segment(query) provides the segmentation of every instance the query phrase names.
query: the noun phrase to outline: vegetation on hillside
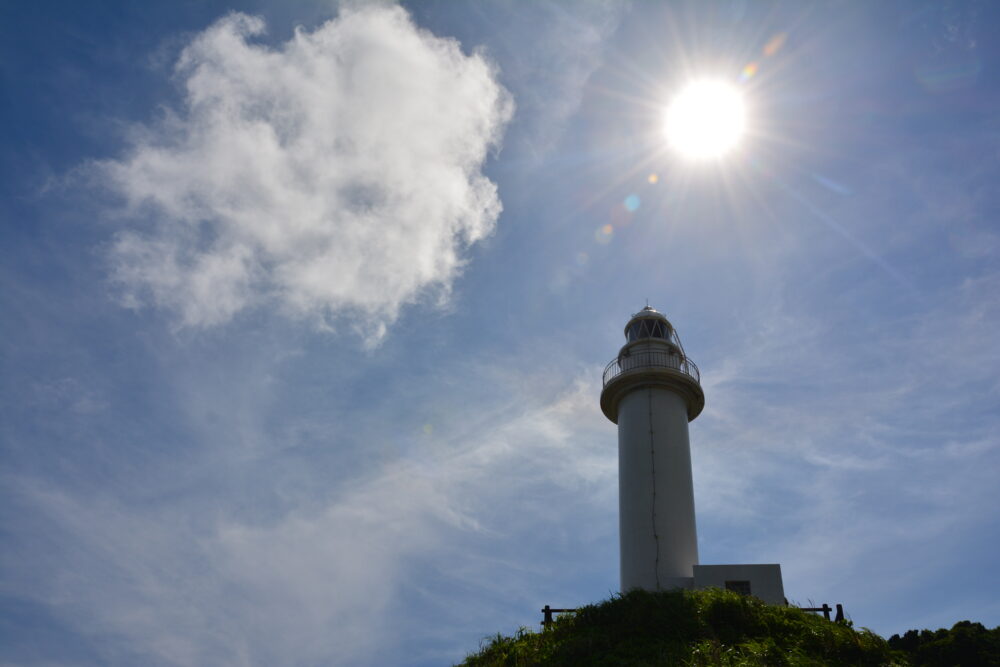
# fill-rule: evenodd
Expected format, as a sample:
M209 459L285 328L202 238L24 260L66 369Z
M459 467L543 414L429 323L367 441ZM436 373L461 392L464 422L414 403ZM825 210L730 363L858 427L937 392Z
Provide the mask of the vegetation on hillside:
M689 666L747 666L892 665L922 667L1000 667L1000 627L989 630L979 623L960 621L950 629L911 631L885 640L866 629L857 632L849 622L832 622L793 607L770 606L754 598L714 589L702 591L632 592L557 618L549 629L538 633L523 628L513 637L497 635L461 664L466 667L541 666L603 667L669 665Z
M913 667L1000 667L1000 626L991 630L986 629L981 623L974 623L966 620L956 623L951 629L927 630L918 631L909 629L903 636L893 635L888 641L890 647L906 653Z
M535 666L612 667L657 665L730 666L909 665L905 655L892 649L884 639L866 629L857 632L849 623L832 622L793 607L767 605L757 599L714 588L702 591L631 592L559 617L546 631L533 632L523 628L512 637L497 635L461 664L466 667Z

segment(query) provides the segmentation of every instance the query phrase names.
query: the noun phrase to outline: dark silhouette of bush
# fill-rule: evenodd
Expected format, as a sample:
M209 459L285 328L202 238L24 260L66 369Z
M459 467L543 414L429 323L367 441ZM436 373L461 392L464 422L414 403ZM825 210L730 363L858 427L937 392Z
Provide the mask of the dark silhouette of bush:
M966 620L956 623L951 629L927 630L910 630L901 636L893 635L888 641L890 648L905 653L913 667L1000 667L1000 626L990 631L980 623L974 623Z

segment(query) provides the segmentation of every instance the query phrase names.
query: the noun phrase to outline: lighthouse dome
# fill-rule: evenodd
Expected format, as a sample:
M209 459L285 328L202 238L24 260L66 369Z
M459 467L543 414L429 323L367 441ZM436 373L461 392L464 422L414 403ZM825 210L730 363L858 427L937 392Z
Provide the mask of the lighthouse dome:
M624 333L627 341L631 342L644 338L659 338L668 340L672 339L673 329L666 317L658 311L647 305L641 310L633 315L625 327Z

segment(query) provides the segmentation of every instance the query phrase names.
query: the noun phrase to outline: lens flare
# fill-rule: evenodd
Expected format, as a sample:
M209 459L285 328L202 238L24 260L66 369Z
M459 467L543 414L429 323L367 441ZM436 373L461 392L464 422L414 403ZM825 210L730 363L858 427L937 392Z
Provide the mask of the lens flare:
M610 224L606 224L598 228L598 229L595 233L595 240L602 245L607 244L611 241L614 233L614 227Z
M787 38L787 33L778 33L771 38L764 47L763 52L766 56L770 57L776 54L783 46Z

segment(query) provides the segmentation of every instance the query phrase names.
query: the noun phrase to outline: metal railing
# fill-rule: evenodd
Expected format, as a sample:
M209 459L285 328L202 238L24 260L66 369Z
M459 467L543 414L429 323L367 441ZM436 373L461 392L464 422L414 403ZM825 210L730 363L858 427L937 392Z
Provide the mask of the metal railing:
M543 614L543 620L541 624L544 629L548 628L554 621L553 614L560 613L574 613L578 610L574 608L552 608L547 603L541 611Z
M830 621L830 612L834 610L827 603L823 603L822 607L813 607L807 608L799 607L800 610L808 612L822 612L826 620ZM838 603L836 605L836 611L835 622L843 622L845 618L844 612L842 604Z
M559 613L574 613L579 610L572 608L552 608L547 604L541 610L543 616L542 625L543 629L547 629L554 621L554 614ZM808 612L822 612L826 621L830 621L830 613L835 610L826 603L820 607L808 607L810 608L799 607L800 610ZM842 604L836 603L836 615L833 622L841 623L845 621L845 615ZM784 604L788 605L787 598Z
M651 368L666 368L675 370L692 378L700 384L700 373L698 368L692 361L678 354L664 351L639 351L626 356L621 356L611 361L606 367L603 374L603 386L607 385L613 379L627 372L645 370Z

